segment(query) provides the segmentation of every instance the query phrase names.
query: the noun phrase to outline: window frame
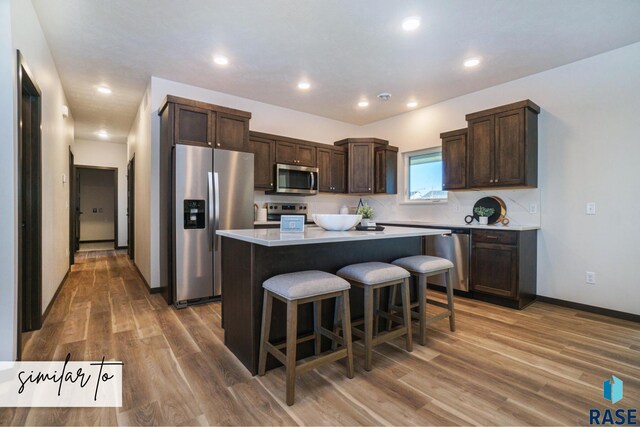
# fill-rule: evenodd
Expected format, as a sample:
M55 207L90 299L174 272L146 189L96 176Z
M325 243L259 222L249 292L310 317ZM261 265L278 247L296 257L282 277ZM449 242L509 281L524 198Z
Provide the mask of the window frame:
M447 197L443 199L421 199L413 200L409 199L409 172L410 158L417 156L436 153L442 153L442 146L437 146L424 149L403 152L402 155L403 180L402 191L402 196L400 204L405 205L420 205L443 204L447 204L449 200L447 190Z

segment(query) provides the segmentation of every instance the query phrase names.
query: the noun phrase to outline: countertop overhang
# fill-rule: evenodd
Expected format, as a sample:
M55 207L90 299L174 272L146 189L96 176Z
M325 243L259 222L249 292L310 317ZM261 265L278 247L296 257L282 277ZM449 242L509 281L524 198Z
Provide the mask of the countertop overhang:
M281 233L279 229L253 229L231 230L220 230L216 232L217 235L243 241L268 247L326 243L361 241L435 235L450 234L450 230L443 229L417 228L388 226L382 231L359 231L355 230L343 231L327 231L317 226L306 226L304 233L297 233L287 232Z

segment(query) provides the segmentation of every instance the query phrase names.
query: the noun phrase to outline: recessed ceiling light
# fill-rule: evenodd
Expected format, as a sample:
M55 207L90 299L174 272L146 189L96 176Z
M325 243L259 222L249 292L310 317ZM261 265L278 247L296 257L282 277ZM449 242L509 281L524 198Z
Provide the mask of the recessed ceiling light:
M302 90L306 90L310 89L311 86L309 82L306 81L302 81L298 83L297 87Z
M421 21L420 17L416 16L406 17L402 22L402 28L406 31L413 31L417 29L420 25Z
M406 107L412 108L416 107L418 105L417 101L409 101L406 105L408 106Z
M219 65L226 65L229 63L229 59L225 56L220 55L216 55L215 57L214 55L214 62Z
M98 86L97 89L98 92L104 94L111 94L112 92L112 91L109 87L102 85L100 86Z
M99 137L105 139L109 137L109 135L107 131L103 129L100 130L96 132L96 134Z
M478 58L471 58L464 61L464 66L470 68L470 67L474 67L480 64L480 59Z
M358 107L364 108L369 106L369 102L366 100L362 100L357 103Z

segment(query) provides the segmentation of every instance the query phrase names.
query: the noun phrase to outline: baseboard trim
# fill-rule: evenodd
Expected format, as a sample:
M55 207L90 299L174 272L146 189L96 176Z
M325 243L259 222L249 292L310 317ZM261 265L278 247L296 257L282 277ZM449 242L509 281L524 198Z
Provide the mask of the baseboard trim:
M126 249L129 247L125 245L126 246L117 246L116 248L117 250Z
M78 242L80 243L100 243L115 242L114 239L108 239L106 240L82 240Z
M161 288L151 288L150 286L141 272L135 262L131 261L136 271L147 288L147 289L150 294L154 294L159 293L161 292Z
M537 295L537 301L584 311L616 318L640 323L640 315L618 311L610 309L564 300Z
M70 266L67 270L67 271L58 286L54 295L45 310L42 316L41 327L45 322L51 309L61 290L69 275L70 271Z

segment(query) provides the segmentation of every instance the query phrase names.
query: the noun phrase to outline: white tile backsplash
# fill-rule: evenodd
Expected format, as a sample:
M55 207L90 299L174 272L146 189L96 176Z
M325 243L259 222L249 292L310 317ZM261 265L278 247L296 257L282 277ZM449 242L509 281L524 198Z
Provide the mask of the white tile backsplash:
M412 220L417 221L440 222L448 224L464 224L464 217L472 213L473 206L478 199L488 196L497 196L503 199L507 207L507 215L512 225L525 226L541 226L540 189L520 189L516 190L500 190L449 192L449 199L447 203L437 204L401 204L401 195L384 195L362 196L362 200L374 208L374 219L383 220ZM255 203L262 207L267 201L280 202L308 203L309 213L339 213L341 206L356 207L361 196L355 195L323 194L305 197L274 195L267 195L262 192L255 192ZM529 213L530 204L534 204L538 207L536 213ZM459 210L455 211L457 205Z

